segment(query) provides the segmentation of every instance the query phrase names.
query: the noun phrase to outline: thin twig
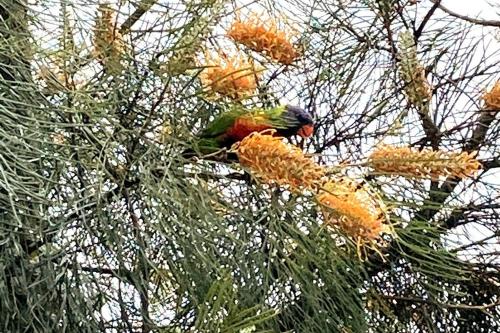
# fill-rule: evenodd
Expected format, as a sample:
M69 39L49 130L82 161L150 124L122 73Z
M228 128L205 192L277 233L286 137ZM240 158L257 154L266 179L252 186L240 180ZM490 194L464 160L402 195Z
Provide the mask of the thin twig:
M408 302L412 302L428 304L436 305L440 307L448 308L453 309L476 310L484 310L495 307L500 306L500 301L488 304L482 305L474 305L458 304L454 304L435 302L430 300L414 297L393 296L387 295L379 295L384 298Z

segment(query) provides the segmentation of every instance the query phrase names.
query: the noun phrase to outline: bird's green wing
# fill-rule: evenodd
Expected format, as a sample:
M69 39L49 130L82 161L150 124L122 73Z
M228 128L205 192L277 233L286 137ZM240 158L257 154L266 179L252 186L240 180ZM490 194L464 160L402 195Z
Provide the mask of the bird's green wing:
M213 121L209 123L207 127L201 134L201 138L212 138L223 134L233 125L237 118L249 112L243 108L237 107L233 107L230 111L223 113L216 117Z

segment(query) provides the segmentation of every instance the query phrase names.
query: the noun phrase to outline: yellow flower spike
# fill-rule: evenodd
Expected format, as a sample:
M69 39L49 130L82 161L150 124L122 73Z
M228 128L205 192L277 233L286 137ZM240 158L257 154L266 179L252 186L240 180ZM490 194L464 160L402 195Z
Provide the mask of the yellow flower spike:
M299 52L296 47L292 44L291 40L294 34L290 29L286 29L289 31L279 30L277 19L264 19L256 14L252 14L246 19L242 19L238 16L227 31L227 35L235 41L253 50L264 54L280 63L288 65L292 63L299 57Z
M378 239L384 230L383 225L385 212L381 203L376 201L371 193L365 187L360 187L353 181L345 178L334 181L330 181L325 184L319 192L316 198L321 205L326 224L332 226L337 226L356 241L361 243L370 242Z
M457 153L440 151L426 150L419 151L408 147L398 147L383 145L376 148L369 157L367 163L375 172L399 175L410 177L429 177L434 180L439 180L440 176L449 177L466 178L474 175L481 167L481 163L475 159L476 152L466 153L468 152Z
M400 62L398 66L399 75L405 84L404 91L410 104L416 107L421 111L427 113L429 106L428 104L432 97L432 89L425 75L425 70L417 56L417 51L412 33L407 31L402 33L400 36Z
M490 91L486 92L482 97L482 98L485 102L486 108L488 110L500 110L500 80L499 80Z
M93 53L95 58L102 62L105 67L115 72L121 70L122 68L120 61L125 52L125 44L122 36L116 24L114 12L108 4L100 4L98 10L98 17L95 24L93 41L94 49Z
M301 149L293 145L285 143L281 137L274 137L276 130L267 130L260 132L255 132L246 137L240 142L233 146L241 165L248 168L263 182L289 186L291 190L297 191L303 189L316 189L319 185L326 172L325 168L319 165L309 158L305 156Z
M260 69L255 67L249 60L240 55L229 57L223 54L217 57L210 57L208 54L205 56L207 68L201 73L200 78L203 84L211 89L211 92L236 99L239 99L253 95L257 89Z
M356 245L357 254L362 261L366 256L366 249L369 248L383 256L379 250L379 245L384 243L382 236L383 233L394 234L392 226L385 223L387 209L382 200L371 191L366 186L362 186L353 180L346 177L343 177L327 181L319 191L316 198L320 206L324 222L328 227L340 229L343 233L350 237Z

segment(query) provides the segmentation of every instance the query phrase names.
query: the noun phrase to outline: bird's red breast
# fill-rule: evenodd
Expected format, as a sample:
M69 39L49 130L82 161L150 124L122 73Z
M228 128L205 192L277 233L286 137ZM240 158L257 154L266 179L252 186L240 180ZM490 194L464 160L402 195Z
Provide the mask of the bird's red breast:
M297 134L303 138L305 138L309 137L313 134L314 130L314 126L310 124L308 124L303 126L298 130Z
M257 119L245 117L239 117L234 123L228 130L226 134L230 137L236 141L240 141L253 132L259 132L268 129L272 128L272 126L258 121L263 119Z

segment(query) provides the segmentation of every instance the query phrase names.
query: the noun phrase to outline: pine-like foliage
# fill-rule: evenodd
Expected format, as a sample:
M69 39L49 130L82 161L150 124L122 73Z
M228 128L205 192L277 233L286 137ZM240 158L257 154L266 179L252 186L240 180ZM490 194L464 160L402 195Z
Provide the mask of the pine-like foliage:
M122 1L0 0L0 332L491 332L500 331L499 192L499 42L495 38L500 23L473 18L449 9L438 1L378 0L287 1L163 0ZM194 157L199 134L219 115L234 109L275 108L288 103L306 108L315 118L315 132L311 139L264 137L259 133L229 150ZM245 59L235 65L227 66L227 59ZM215 73L207 84L206 73Z

